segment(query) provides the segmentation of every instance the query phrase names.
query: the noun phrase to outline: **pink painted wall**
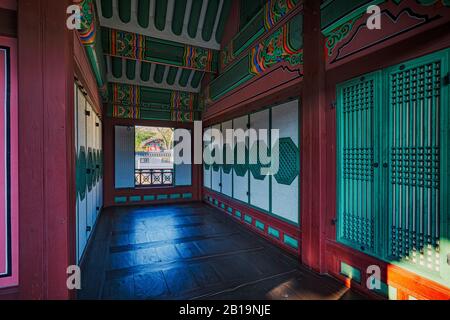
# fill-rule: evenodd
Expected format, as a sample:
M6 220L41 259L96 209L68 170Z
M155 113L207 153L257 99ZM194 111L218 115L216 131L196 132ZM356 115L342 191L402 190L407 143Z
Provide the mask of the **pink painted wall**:
M17 63L16 40L4 37L0 37L0 288L18 285L18 115L17 80ZM9 120L9 133L5 127L5 123ZM9 160L6 154L7 147L10 151L10 155ZM7 108L9 108L9 119L8 118ZM8 90L11 93L7 95Z

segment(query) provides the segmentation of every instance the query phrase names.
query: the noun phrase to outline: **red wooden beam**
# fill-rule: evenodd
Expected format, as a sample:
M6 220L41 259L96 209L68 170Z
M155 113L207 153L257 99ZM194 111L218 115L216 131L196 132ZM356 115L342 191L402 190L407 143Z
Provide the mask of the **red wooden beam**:
M301 171L301 202L302 262L316 271L323 273L326 269L324 256L325 252L325 232L326 202L325 195L326 179L325 170L326 162L325 155L326 151L325 94L325 60L323 48L324 40L321 32L320 19L320 1L312 0L304 0L304 33L303 37L304 43L304 74L301 113L301 148L302 152Z
M73 101L73 33L66 28L66 7L72 3L67 0L52 1L48 0L23 0L18 3L19 87L19 144L20 218L19 222L20 246L19 297L26 299L66 299L72 296L66 285L66 268L75 262L75 203Z

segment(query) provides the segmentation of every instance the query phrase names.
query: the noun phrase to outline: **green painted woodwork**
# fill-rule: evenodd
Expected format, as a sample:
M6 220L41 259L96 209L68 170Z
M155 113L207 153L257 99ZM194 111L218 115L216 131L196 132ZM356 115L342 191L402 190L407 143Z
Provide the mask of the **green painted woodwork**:
M265 230L265 226L264 223L260 222L262 221L256 220L255 219L255 224L256 228L257 228L263 231Z
M86 175L87 163L86 150L84 146L80 146L77 156L76 167L76 189L81 201L85 199L86 195L87 178Z
M155 11L155 18L154 16L155 23L155 27L160 31L164 30L166 23L167 2L167 1L168 0L156 0Z
M102 28L101 36L103 49L106 54L131 59L187 68L209 72L215 72L217 68L218 52L200 47L186 45L179 43L155 38L124 31L114 29Z
M118 196L120 197L115 197L114 200L115 203L126 203L127 201L127 197L123 196Z
M135 73L136 71L136 60L126 60L126 77L130 80L131 80L135 79L136 75Z
M166 67L163 65L156 65L155 70L154 77L154 81L159 84L162 83L164 75L165 69Z
M232 214L233 212L233 208L232 207L228 207L227 209L228 213Z
M250 216L245 214L244 217L244 221L249 224L252 224L253 218Z
M255 76L249 71L250 60L250 56L245 56L237 62L231 67L210 83L209 91L211 99L216 100L218 99L227 93Z
M169 195L165 194L161 194L163 195L157 195L157 198L155 199L160 200L165 200L169 199Z
M109 102L123 106L130 106L130 105L150 108L158 106L168 109L189 110L194 110L197 105L196 101L198 97L194 94L180 91L178 92L164 89L160 89L147 87L142 87L115 83L110 85L110 93Z
M298 240L294 238L289 236L289 235L284 234L283 239L284 243L289 246L295 249L298 249Z
M179 85L182 87L186 87L187 84L192 71L192 70L187 69L183 69L181 73L181 75L179 81Z
M344 17L348 15L353 13L358 15L367 10L367 7L377 1L369 0L353 0L339 1L334 0L330 1L326 1L322 4L321 9L321 21L322 29L328 28L333 25ZM380 2L384 2L384 0Z
M280 238L280 234L279 230L276 229L270 226L269 226L267 231L269 235L274 237L278 239Z
M191 193L183 193L182 196L183 199L189 199L193 198L193 194Z
M111 18L113 15L113 6L112 4L113 0L101 0L101 5L102 13L105 18Z
M122 76L122 65L123 61L121 58L115 57L111 57L111 61L112 73L115 78L121 78Z
M186 8L187 0L178 0L176 1L175 2L174 9L172 21L172 32L177 35L181 35L183 26L183 22Z
M154 201L155 199L155 195L145 195L143 198L144 201Z
M169 198L172 199L180 199L181 198L181 194L170 194Z
M240 1L240 11L239 9L240 17L240 28L241 30L249 24L256 15L261 14L261 12L264 12L263 7L264 7L267 0L254 0L252 1Z
M166 81L169 85L173 85L175 82L178 69L179 68L174 67L170 67L169 70L168 75Z
M226 45L221 53L221 68L224 69L234 61L241 53L250 48L250 47L256 40L278 24L284 17L295 9L298 2L298 0L282 0L278 1L267 1L261 9L261 5L253 1L242 1L240 5L254 7L260 8L258 12L251 14L251 18L236 36L232 39L230 43ZM251 9L245 11L246 14L252 11ZM302 23L298 27L302 30ZM302 36L301 31L300 33L300 39Z
M337 160L338 166L338 241L441 283L450 281L450 269L445 256L450 250L449 211L449 135L444 133L449 131L450 115L446 106L450 105L448 86L442 80L449 72L449 49L439 52L351 80L338 86L337 126L338 130Z
M138 9L137 13L138 23L142 28L148 28L149 26L149 22L150 4L150 0L138 0Z
M93 176L94 172L93 167L93 152L92 148L88 148L87 159L87 170L89 170L87 174L87 184L88 192L90 192L92 190L93 186Z
M300 13L290 19L286 24L278 28L271 34L264 38L245 55L234 61L234 56L230 57L226 47L221 53L221 66L230 64L227 69L211 82L208 88L204 90L204 95L208 102L217 100L226 94L240 86L255 77L263 74L272 67L281 63L286 63L293 67L301 68L303 61L303 55L302 44L303 46L302 32L303 18Z
M450 137L442 132L448 131L450 101L448 97L449 90L443 86L442 78L449 73L448 60L448 50L390 68L385 71L386 88L388 96L387 102L389 122L388 132L389 168L389 188L388 226L389 242L387 254L390 259L401 261L402 265L408 265L428 273L439 275L447 262L442 256L449 252L449 238L444 238L450 234L447 228L441 228L442 222L449 219L448 207L442 198L448 198L448 171L446 176L444 167L448 167L448 141Z
M142 62L141 65L141 72L140 77L142 81L149 81L150 79L151 63L146 62Z
M376 246L377 236L376 221L378 221L378 205L375 198L380 192L374 173L374 163L380 162L377 145L379 140L378 123L378 115L380 111L380 85L381 80L379 71L345 83L338 86L337 130L338 142L337 152L338 170L338 239L358 250L377 254Z
M191 86L194 88L198 88L200 84L202 79L203 79L204 73L199 71L194 71L194 75L191 82Z
M130 196L129 199L130 202L140 202L142 198L140 197L142 196Z
M348 264L344 262L341 262L340 269L340 273L353 281L358 282L356 283L361 283L361 272L359 269L355 268Z
M188 33L191 38L195 38L196 37L201 11L203 3L203 0L192 0L191 14L190 15L188 26Z
M106 81L106 70L101 42L97 40L99 27L96 15L96 8L94 0L82 0L78 3L81 13L81 27L78 31L82 45L83 44L97 83L101 97L105 99L108 95Z
M228 19L231 7L231 1L233 0L224 0L222 10L217 27L215 38L218 43L221 43L223 36L227 20Z
M118 0L119 15L120 19L122 22L126 23L130 22L131 18L131 1L127 0Z
M294 180L296 179L299 174L300 168L300 161L299 163L300 156L298 148L289 136L284 138L280 138L278 142L279 152L279 167L278 171L274 176L275 180L280 184L287 185L291 185Z
M202 38L204 41L208 41L211 39L216 18L219 7L219 0L209 0L208 3L204 21L202 33Z
M221 205L220 203L220 208L225 209L225 207L226 207L224 203L222 203Z
M242 216L241 212L236 210L235 212L235 216L239 218L243 217Z

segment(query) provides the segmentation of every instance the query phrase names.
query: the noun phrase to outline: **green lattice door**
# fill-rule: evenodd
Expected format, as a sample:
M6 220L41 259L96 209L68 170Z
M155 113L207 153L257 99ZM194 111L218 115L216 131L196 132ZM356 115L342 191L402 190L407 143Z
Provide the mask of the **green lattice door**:
M379 173L379 140L380 135L378 121L380 111L381 89L380 85L381 73L377 72L342 84L338 88L337 126L338 144L338 240L358 250L374 254L379 254L377 245L379 213L378 195L380 194Z
M385 77L387 92L387 111L389 119L388 142L389 160L388 197L389 201L388 214L388 238L387 255L389 259L396 260L421 272L438 276L445 273L441 268L448 268L446 255L450 253L448 246L448 232L445 221L448 217L448 207L446 198L450 196L447 189L448 179L448 140L448 110L450 106L448 98L448 86L443 81L448 72L448 61L447 52L439 52L435 54L393 67L385 71Z
M450 122L449 107L449 49L343 83L337 87L337 161L338 241L359 250L396 264L444 284L450 286L450 262L449 155Z

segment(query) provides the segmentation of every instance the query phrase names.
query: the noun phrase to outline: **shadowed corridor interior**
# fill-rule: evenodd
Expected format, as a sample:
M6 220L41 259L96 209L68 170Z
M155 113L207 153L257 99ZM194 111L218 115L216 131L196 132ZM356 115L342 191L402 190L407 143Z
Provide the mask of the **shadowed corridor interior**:
M194 204L164 205L152 207L108 208L99 220L96 233L84 259L82 266L82 289L79 294L80 299L225 299L229 300L244 299L328 299L332 300L345 299L363 299L363 297L353 292L331 277L318 275L301 266L293 256L287 254L263 239L256 236L218 210L205 204L193 203Z

